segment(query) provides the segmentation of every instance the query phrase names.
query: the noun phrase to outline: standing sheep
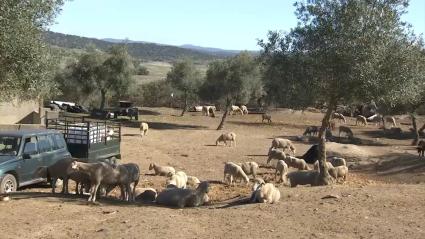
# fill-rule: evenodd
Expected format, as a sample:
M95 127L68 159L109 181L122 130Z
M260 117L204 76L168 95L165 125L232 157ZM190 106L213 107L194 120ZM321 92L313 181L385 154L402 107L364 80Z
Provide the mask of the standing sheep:
M279 182L283 182L286 183L286 175L288 172L288 165L282 160L278 160L276 167L275 176L275 181L279 172L280 177L277 181L279 184Z
M318 134L319 130L317 126L308 126L303 134L305 136L310 135L308 136L312 136L313 134L313 136Z
M238 112L242 115L244 114L242 110L239 106L232 105L231 108L230 112L229 110L229 115L233 115L236 113L234 112Z
M397 125L396 126L396 121L394 117L388 116L386 117L385 118L385 122L392 124L392 127L396 127Z
M333 167L342 166L346 166L346 162L344 158L337 157L333 156L329 157L326 159L331 163Z
M269 183L265 183L264 180L260 179L256 179L256 181L253 187L253 190L252 195L250 201L253 203L259 202L260 203L268 203L272 204L278 202L280 198L280 193L279 189L274 186L273 184Z
M349 138L353 138L353 133L351 129L349 127L345 126L339 126L339 137L341 137L341 132L345 133L345 135Z
M274 138L272 141L271 148L270 146L269 152L273 149L281 148L285 151L287 149L289 149L295 156L295 148L292 142L288 139L278 138Z
M338 180L339 178L343 178L343 181L347 181L346 180L348 173L348 167L346 166L338 166L329 169L329 173L334 179Z
M363 124L365 126L367 125L367 121L366 117L362 116L363 115L358 115L356 118L356 125L358 125L358 123Z
M316 170L320 172L319 161L316 161L314 164L314 170ZM329 170L329 168L333 168L334 166L333 167L332 163L328 162L326 162L326 166Z
M230 132L228 133L224 133L219 136L216 141L216 145L217 147L219 142L224 142L224 143L227 147L227 141L230 141L230 148L232 145L232 141L235 147L236 145L236 134L234 132Z
M252 175L254 179L255 177L256 179L256 173L259 167L257 163L252 161L253 162L245 162L241 164L241 167L243 171L244 171L246 175Z
M310 170L307 163L302 159L296 158L297 157L287 156L285 161L288 165L288 166L296 168L300 170Z
M416 147L419 155L420 158L421 156L424 157L425 147L425 142L424 140L420 140L418 143L418 146Z
M228 184L231 185L233 181L234 178L236 182L237 179L241 179L244 180L247 185L249 181L249 179L248 177L240 166L232 162L226 162L224 168L224 182L228 181Z
M267 113L263 113L262 116L262 124L264 121L265 120L269 121L267 122L270 123L273 121L271 119L271 115Z
M149 127L147 123L143 122L140 124L140 133L141 137L146 136L148 132Z
M344 115L343 115L339 113L335 112L332 114L332 118L334 119L338 119L341 123L341 121L344 123L346 123L346 119L345 119Z
M240 107L243 113L243 114L247 115L249 112L246 106L245 105L241 105L241 107Z
M155 175L166 176L170 173L175 173L175 169L173 167L167 166L161 166L154 164L156 163L151 163L149 166L149 170L151 170L153 169L155 173Z

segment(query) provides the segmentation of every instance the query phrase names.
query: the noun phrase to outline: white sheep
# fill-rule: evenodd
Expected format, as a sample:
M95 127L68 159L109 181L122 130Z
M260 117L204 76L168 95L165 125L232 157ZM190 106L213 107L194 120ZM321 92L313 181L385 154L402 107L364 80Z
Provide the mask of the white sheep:
M269 151L268 155L267 164L269 164L272 159L282 160L286 162L287 159L285 158L287 157L285 153L282 151L275 149L273 149Z
M149 170L153 170L152 169L155 171L155 175L166 176L170 173L175 173L175 169L173 167L167 166L161 166L154 164L156 163L151 163L149 167Z
M316 170L320 172L319 161L316 161L314 164L314 170ZM327 162L326 161L326 165L328 169L331 168L335 167L331 164L333 163Z
M282 160L278 160L277 165L276 163L275 179L275 181L279 173L280 177L277 181L278 182L282 182L286 183L286 175L288 172L288 165Z
M147 123L143 122L140 124L140 133L141 137L146 136L148 132L149 127Z
M243 114L245 114L245 115L249 113L249 112L246 106L245 105L241 105L240 109L242 110Z
M229 112L229 115L234 115L236 111L237 112L238 112L242 115L244 114L242 110L239 106L233 105L232 104L231 109Z
M282 148L284 152L287 148L288 149L295 155L295 148L292 142L288 139L278 138L274 138L272 141L271 148L270 146L269 152L273 149Z
M288 173L286 177L287 177L288 183L291 187L295 187L298 185L308 185L315 186L318 184L318 180L320 176L320 172L319 172L315 170L304 170L302 171L295 171Z
M250 201L254 203L256 202L263 203L268 203L272 204L278 202L280 198L280 193L279 189L274 186L273 184L269 183L265 183L264 180L260 179L256 179L256 181L253 187L253 190L252 195Z
M219 136L216 141L216 145L217 147L219 142L224 142L224 143L227 147L227 141L230 141L230 146L232 146L232 141L235 147L236 145L236 134L234 132L230 132L228 133L224 133Z
M388 116L386 117L385 118L385 122L387 122L392 124L392 127L396 127L397 125L396 126L396 121L394 117Z
M166 183L167 187L169 187L169 185L172 185L176 187L177 188L186 188L187 183L188 179L187 175L183 171L179 171L174 173L172 172L171 172L167 175L168 177Z
M346 165L346 160L343 158L338 157L334 156L330 157L327 160L331 163L333 167L342 166L346 166L347 164Z
M226 162L224 168L224 182L229 181L229 183L227 184L231 185L233 181L234 178L236 182L237 178L238 179L244 180L246 184L247 183L249 182L249 178L248 177L245 173L240 166L235 163L231 162ZM230 180L225 180L228 179Z
M329 173L334 179L338 180L339 178L343 178L343 181L347 181L346 180L348 173L348 167L346 166L336 166L336 167L329 169Z
M345 119L344 115L343 115L339 113L335 112L332 114L332 118L334 119L338 119L338 120L343 122L346 123L346 119Z
M363 115L358 115L356 118L356 125L358 125L358 123L362 124L366 126L367 125L367 121L366 117L362 116Z
M241 164L241 168L242 168L246 175L252 175L255 179L256 177L256 173L259 167L257 163L252 161L253 162L245 162Z
M200 180L197 177L193 176L187 176L187 185L192 187L196 187L200 184Z
M310 170L309 166L308 165L305 161L304 159L300 159L292 156L287 156L285 162L286 162L288 166L296 168L300 170Z

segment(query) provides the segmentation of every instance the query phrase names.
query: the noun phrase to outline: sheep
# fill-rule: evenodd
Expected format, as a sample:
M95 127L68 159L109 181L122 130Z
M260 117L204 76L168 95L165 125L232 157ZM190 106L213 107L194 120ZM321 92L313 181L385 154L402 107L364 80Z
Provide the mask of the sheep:
M234 132L230 132L228 133L224 133L219 136L216 141L216 145L217 147L219 142L224 142L224 143L227 147L227 141L230 141L230 148L232 145L232 141L235 147L236 145L236 134Z
M291 172L286 175L288 182L288 183L291 187L295 187L298 185L307 185L316 186L318 183L318 179L320 176L320 172L319 172L315 170L305 170L303 171L295 171Z
M203 115L208 116L210 116L210 113L212 117L215 117L215 113L216 107L214 106L204 106L203 105L202 110Z
M343 165L341 166L337 166L329 169L329 173L334 179L338 180L338 178L343 178L343 179L345 182L348 174L348 167Z
M211 106L208 110L208 112L211 117L215 117L215 113L216 109L215 106Z
M356 125L358 125L358 123L363 124L365 126L367 125L367 121L366 117L362 116L363 115L358 115L356 118Z
M386 117L385 118L385 122L393 124L392 125L392 127L396 127L397 125L396 126L396 121L394 117L388 116Z
M73 172L69 174L68 173L68 178L76 182L76 194L78 194L82 195L84 191L83 189L85 189L86 193L89 190L90 186L91 185L89 176L85 173L81 172Z
M269 151L273 149L274 148L281 148L285 151L286 149L290 149L295 156L295 148L292 142L288 139L278 138L274 138L272 141L271 147L270 147Z
M187 183L188 179L187 175L183 171L179 171L174 173L172 172L171 171L168 175L167 174L168 178L166 182L167 187L174 185L177 188L186 188Z
M267 164L269 164L272 159L282 160L285 161L287 156L286 155L283 151L278 150L274 149L273 149L269 151L268 155Z
M126 196L125 190L127 191L127 195L131 193L130 190L131 179L126 167L120 165L115 167L109 164L103 162L95 163L86 163L75 161L71 162L71 168L77 171L87 173L89 176L91 184L89 201L95 202L98 189L101 184L106 185L119 185L121 189L121 198L125 200Z
M424 140L420 140L418 143L418 146L416 147L419 155L420 158L421 156L424 157L425 147L425 142Z
M229 183L227 184L231 185L233 181L234 178L236 182L237 178L238 179L244 180L247 185L249 183L249 179L248 177L240 166L232 162L226 162L224 168L224 182L226 183L227 180L225 179L229 179Z
M140 124L140 133L141 137L146 136L148 132L149 127L147 123L143 122Z
M339 113L335 112L332 114L332 118L334 119L338 119L341 123L341 121L345 123L346 123L346 119L345 119L344 115L343 115Z
M272 204L278 202L280 198L280 192L278 188L276 188L273 184L269 183L265 183L263 179L259 180L257 179L253 187L253 190L252 195L250 200L252 204L253 203L259 202L260 203L268 203Z
M305 136L309 135L310 136L314 135L313 136L318 134L319 130L320 129L316 126L308 126L304 132L303 135Z
M276 181L279 182L285 182L286 180L286 175L288 172L288 165L282 160L278 160L276 167L275 176L275 181L279 172L280 178Z
M244 114L242 110L239 106L232 105L231 108L230 112L229 110L229 115L233 115L236 113L234 112L238 112L242 115Z
M327 158L327 159L331 164L334 167L341 166L345 166L347 165L345 159L343 158L332 156L330 157Z
M205 181L201 182L195 190L189 189L183 189L177 188L169 189L165 190L158 194L156 201L157 204L173 207L181 208L186 207L197 207L204 204L204 203L208 202L209 198L207 194L209 191L209 183Z
M263 113L262 116L262 124L264 121L265 120L269 121L267 122L270 123L273 121L271 119L271 115L267 113Z
M243 114L245 114L245 115L249 113L249 112L246 106L245 105L241 105L240 109L242 110Z
M341 132L345 133L345 134L348 138L352 138L353 137L353 133L351 129L349 127L345 126L339 126L339 137L341 137Z
M316 161L314 164L314 170L316 170L320 172L319 161ZM328 169L331 168L335 167L331 164L333 163L327 162L326 161L326 165Z
M133 187L133 191L132 192L130 187L128 190L127 194L127 200L134 201L135 199L135 191L140 178L140 170L138 165L133 163L129 163L125 164L119 165L121 167L125 167L128 173L130 183L134 183Z
M252 175L254 179L255 177L256 179L256 173L259 167L257 163L252 161L253 162L245 162L241 164L241 167L243 171L244 171L246 175Z
M296 168L300 170L310 170L307 163L302 159L297 158L292 156L287 156L285 161L288 165L288 166Z
M166 176L170 173L175 173L175 169L173 167L167 166L161 166L154 164L156 163L151 163L149 166L149 170L151 170L153 169L155 173L155 175Z
M187 176L187 185L190 186L198 186L200 184L200 180L197 177L193 176Z

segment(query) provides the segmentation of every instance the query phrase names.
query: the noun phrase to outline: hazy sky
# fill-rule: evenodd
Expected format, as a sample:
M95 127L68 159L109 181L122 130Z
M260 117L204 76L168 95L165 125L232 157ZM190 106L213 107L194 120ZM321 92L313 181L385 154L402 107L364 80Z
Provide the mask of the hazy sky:
M174 45L191 44L201 46L240 50L258 50L257 39L266 37L267 30L288 30L296 25L296 19L292 0L165 0L151 1L145 0L73 0L66 3L51 30L58 32L89 37L126 39L144 41ZM412 24L414 29L415 33L425 33L425 0L411 0L407 15L403 19Z

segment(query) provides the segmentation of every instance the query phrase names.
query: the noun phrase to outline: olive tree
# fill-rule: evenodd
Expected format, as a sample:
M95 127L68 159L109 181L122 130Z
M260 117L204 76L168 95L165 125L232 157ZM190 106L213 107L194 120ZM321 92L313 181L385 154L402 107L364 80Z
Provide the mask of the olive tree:
M246 52L244 52L234 57L226 60L212 62L207 69L206 80L200 89L200 97L206 100L221 102L224 106L224 112L220 123L217 129L218 131L224 127L225 120L231 106L236 102L241 102L246 103L254 95L262 95L257 93L258 91L262 91L262 87L258 64L256 60Z
M384 99L398 100L405 94L404 90L410 86L413 81L403 76L400 71L394 69L401 51L397 47L402 43L411 41L410 36L405 24L400 19L408 5L408 1L400 0L381 1L377 0L368 1L358 0L318 0L296 3L296 15L299 21L298 25L287 34L269 33L269 41L260 41L263 51L266 67L272 67L268 71L272 71L274 67L273 63L280 60L295 61L297 67L288 69L284 67L286 75L275 78L281 81L282 86L296 88L300 87L304 90L286 91L285 94L295 94L294 98L302 99L305 95L309 102L325 102L327 110L323 118L319 136L319 146L321 153L319 160L321 174L318 184L323 185L333 182L324 166L326 155L324 134L329 122L331 114L338 103L346 103ZM387 58L393 58L395 62L389 62ZM278 67L277 74L281 71Z

